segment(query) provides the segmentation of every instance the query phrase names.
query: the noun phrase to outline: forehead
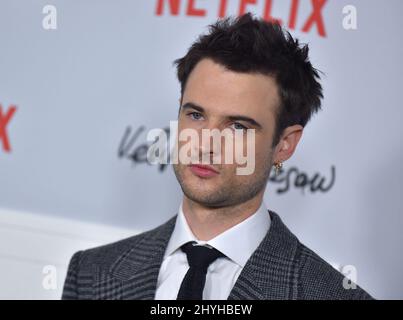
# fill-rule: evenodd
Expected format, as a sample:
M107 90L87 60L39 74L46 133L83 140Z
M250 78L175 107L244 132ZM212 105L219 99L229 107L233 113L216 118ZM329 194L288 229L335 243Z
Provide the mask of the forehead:
M190 73L183 96L183 103L192 102L202 106L208 111L216 113L231 113L236 112L251 116L267 118L268 121L272 120L275 111L279 104L278 88L274 79L270 76L254 73L241 73L232 71L217 63L210 59L202 59Z

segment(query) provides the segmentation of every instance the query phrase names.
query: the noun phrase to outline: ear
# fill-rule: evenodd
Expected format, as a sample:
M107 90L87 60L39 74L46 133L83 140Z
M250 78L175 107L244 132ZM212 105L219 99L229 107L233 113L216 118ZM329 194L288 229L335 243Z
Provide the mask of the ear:
M279 141L275 149L275 153L273 159L274 163L279 162L283 162L287 160L292 156L296 149L298 143L302 135L303 131L303 127L300 125L294 125L286 128L283 132Z

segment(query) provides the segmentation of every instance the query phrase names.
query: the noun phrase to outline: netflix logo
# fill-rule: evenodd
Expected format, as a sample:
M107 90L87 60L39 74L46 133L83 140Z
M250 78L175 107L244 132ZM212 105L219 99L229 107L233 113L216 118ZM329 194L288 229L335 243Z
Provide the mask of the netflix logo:
M263 11L261 15L264 20L272 22L276 22L292 30L298 29L305 33L315 32L322 37L326 37L326 31L325 24L322 13L327 0L312 0L308 1L294 0L233 0L238 2L238 9L236 15L242 15L254 9L259 3L263 3ZM157 0L155 14L158 16L167 15L178 16L183 5L185 6L184 16L195 16L202 17L207 15L207 9L203 8L203 2L195 0ZM283 17L274 17L272 14L273 7L280 2L288 4L288 13ZM222 18L228 15L227 9L228 0L217 0L218 4L216 14L218 18ZM302 16L300 8L303 5L310 5L310 14Z
M9 153L11 152L11 147L8 135L7 128L16 110L16 106L12 105L9 106L8 109L3 110L3 108L1 104L0 105L0 152L3 151Z

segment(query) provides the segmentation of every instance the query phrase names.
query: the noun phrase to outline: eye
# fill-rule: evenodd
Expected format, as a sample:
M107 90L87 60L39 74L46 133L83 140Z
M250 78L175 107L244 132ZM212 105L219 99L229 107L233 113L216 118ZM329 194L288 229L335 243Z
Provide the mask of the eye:
M201 113L197 112L190 112L186 115L190 116L191 119L195 120L199 120L201 117L202 119L202 117Z
M233 128L236 130L241 130L246 131L248 128L243 125L239 123L235 122L234 124L233 122Z

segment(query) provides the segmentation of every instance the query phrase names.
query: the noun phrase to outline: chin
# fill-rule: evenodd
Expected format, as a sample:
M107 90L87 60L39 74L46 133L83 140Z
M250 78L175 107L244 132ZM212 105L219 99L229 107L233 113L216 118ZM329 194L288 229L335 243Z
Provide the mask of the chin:
M187 184L186 185L183 189L186 196L192 200L199 202L205 202L202 200L206 200L210 199L216 195L218 191L218 188L206 188L205 185L203 186L199 184L190 184L192 185Z
M206 188L205 184L204 186L200 184L193 184L191 185L187 185L186 190L193 195L198 197L201 198L211 197L212 195L216 194L218 189L216 188Z

